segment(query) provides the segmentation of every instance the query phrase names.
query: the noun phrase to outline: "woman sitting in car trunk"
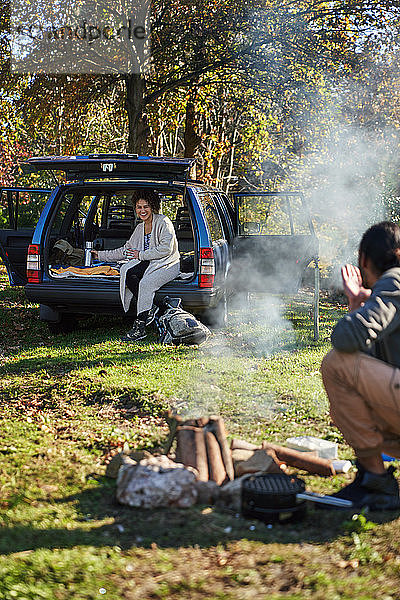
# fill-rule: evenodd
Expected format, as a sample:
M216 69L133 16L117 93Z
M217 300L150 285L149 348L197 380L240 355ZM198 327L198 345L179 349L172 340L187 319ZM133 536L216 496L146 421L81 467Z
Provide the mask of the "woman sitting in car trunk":
M133 198L137 215L141 222L135 229L132 235L124 246L113 250L97 251L92 251L93 257L106 261L118 261L129 258L128 262L121 267L120 274L120 294L123 307L126 313L131 307L131 303L136 302L136 319L132 329L124 336L123 341L137 341L146 338L146 327L154 321L158 309L153 303L155 292L164 285L177 277L180 271L180 257L174 227L169 218L159 213L160 207L160 200L158 195L152 190L143 189L135 191Z

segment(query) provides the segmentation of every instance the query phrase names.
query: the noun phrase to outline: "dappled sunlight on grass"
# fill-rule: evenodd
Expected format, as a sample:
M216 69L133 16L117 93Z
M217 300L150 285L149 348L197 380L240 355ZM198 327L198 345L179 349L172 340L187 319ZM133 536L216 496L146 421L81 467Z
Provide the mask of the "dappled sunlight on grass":
M359 544L345 528L343 515L311 510L303 523L270 527L213 508L198 507L185 511L171 508L157 511L139 511L117 505L114 498L115 482L103 476L107 461L121 448L160 450L168 432L164 413L171 407L183 414L219 413L224 417L229 433L258 443L262 439L280 442L293 435L312 434L339 442L340 457L353 457L331 422L319 372L320 361L329 348L330 327L344 311L340 305L321 301L321 338L314 343L310 293L274 306L254 296L244 313L231 306L228 327L214 330L211 339L199 348L161 347L153 334L142 344L127 344L119 341L127 326L120 319L96 318L78 323L77 331L53 337L38 319L38 307L26 304L21 290L2 286L0 293L0 325L4 334L0 344L0 530L0 598L96 598L100 596L138 600L162 598L239 599L245 585L250 597L303 597L328 598L342 593L341 573L354 575L347 589L357 594L367 587L376 595L376 582L383 572L386 580L378 585L389 596L399 578L397 515L382 516L374 531L357 532ZM330 492L341 486L351 475L326 479L307 475L306 482L315 491Z

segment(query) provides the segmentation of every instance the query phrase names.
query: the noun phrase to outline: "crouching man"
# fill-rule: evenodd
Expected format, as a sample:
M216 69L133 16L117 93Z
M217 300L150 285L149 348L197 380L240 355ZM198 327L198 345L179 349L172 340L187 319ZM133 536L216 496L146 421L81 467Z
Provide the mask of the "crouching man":
M370 227L363 236L359 248L359 269L349 264L342 268L344 290L349 302L349 313L336 324L331 336L333 349L324 359L321 368L323 381L329 400L332 419L356 454L358 471L354 481L332 495L353 501L355 507L368 507L372 510L392 510L400 508L399 485L393 474L393 466L385 470L382 458L382 452L400 459L400 228L392 222L383 222Z

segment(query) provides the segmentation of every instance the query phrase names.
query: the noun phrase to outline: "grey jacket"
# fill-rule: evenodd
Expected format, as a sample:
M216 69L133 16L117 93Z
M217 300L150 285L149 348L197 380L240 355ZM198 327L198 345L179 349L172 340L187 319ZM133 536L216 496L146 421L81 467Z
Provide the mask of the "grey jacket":
M126 313L129 309L133 295L126 285L126 272L141 261L151 261L140 283L137 301L137 312L140 313L151 308L155 292L161 287L178 276L180 272L180 257L178 249L178 244L173 225L169 218L161 214L153 214L153 221L150 242L148 250L144 250L144 222L140 223L135 229L133 233L124 246L113 250L99 251L98 256L100 260L119 261L126 259L125 250L130 249L139 249L139 260L133 258L123 265L120 270L120 298Z
M394 366L400 368L400 266L388 270L381 276L372 289L372 294L363 307L348 314L337 323L333 330L331 338L334 348L339 351L350 353L358 351L367 353Z

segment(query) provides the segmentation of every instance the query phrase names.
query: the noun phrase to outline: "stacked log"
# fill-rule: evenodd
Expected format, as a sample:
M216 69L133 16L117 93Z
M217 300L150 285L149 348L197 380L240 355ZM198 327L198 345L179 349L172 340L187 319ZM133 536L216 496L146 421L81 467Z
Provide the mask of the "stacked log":
M204 436L203 429L201 428L188 425L177 426L177 430L176 434L178 442L176 457L176 460L186 466L190 466L194 468L198 471L198 480L203 481L209 481L209 472L206 443Z
M261 446L256 445L242 440L233 439L231 443L231 450L246 450L250 451L263 450L267 452L273 451L278 461L292 467L304 470L311 474L316 474L324 476L330 476L336 474L333 466L330 460L318 457L315 452L301 452L285 447L263 441Z
M209 469L209 480L214 481L219 485L221 485L226 482L228 478L225 466L223 461L221 449L215 435L211 431L205 430L204 433L206 440L206 446Z
M223 418L216 416L205 417L184 420L181 416L169 414L167 418L170 428L170 433L165 449L166 455L170 450L175 438L177 443L175 460L183 465L193 467L197 472L198 481L213 481L219 485L232 481L237 476L254 472L279 472L279 466L289 466L304 470L311 474L326 476L335 475L335 471L330 460L320 458L313 452L300 452L292 449L267 442L257 445L241 440L233 439L229 448ZM240 450L245 455L237 456ZM235 460L235 474L233 457Z
M227 440L223 418L216 416L204 417L197 419L184 420L178 416L169 415L168 419L171 431L177 440L176 461L188 466L194 467L198 473L198 481L213 481L220 485L235 478L231 453Z

